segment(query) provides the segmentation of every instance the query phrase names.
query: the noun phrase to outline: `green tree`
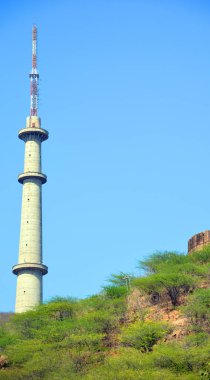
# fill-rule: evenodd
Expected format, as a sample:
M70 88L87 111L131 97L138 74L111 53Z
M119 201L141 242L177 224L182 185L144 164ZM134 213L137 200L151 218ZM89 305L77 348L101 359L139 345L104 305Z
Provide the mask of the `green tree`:
M147 259L139 261L139 268L144 270L147 274L154 273L158 273L162 271L164 267L172 267L177 264L181 265L185 264L188 260L188 258L186 255L177 253L178 252L170 252L167 251L163 252L156 252L148 257Z
M133 284L151 295L155 291L160 293L165 291L169 297L173 306L177 306L179 303L180 294L189 292L190 289L194 287L196 283L196 279L189 275L184 274L177 272L175 267L173 273L172 270L163 272L156 274L151 275L145 278L139 278L133 281Z

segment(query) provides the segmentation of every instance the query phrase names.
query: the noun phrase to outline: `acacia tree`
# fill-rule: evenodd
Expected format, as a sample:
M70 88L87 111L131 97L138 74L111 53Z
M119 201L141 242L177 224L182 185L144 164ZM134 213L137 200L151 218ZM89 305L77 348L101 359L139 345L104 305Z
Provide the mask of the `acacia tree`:
M145 271L147 275L145 278L139 278L133 281L135 285L143 289L150 294L152 294L156 291L161 294L161 292L166 291L170 299L173 306L178 306L181 294L189 292L190 290L194 288L198 278L205 275L205 268L193 262L189 256L177 253L178 252L156 252L144 260L139 262L139 267Z
M173 306L177 306L179 303L179 299L181 294L184 293L188 293L190 289L195 287L196 280L191 276L189 275L185 275L181 273L177 272L172 272L174 273L165 273L159 274L157 275L157 279L166 291L171 300L171 302Z
M156 252L154 253L144 260L139 261L139 265L138 266L139 268L144 270L147 274L157 273L162 272L165 267L173 267L178 265L182 265L188 262L188 256L175 252L170 252L167 251L163 252Z
M119 274L112 274L110 278L109 277L108 282L112 284L112 285L119 286L127 286L128 282L132 280L134 278L133 274L129 273L120 272Z
M138 278L133 281L133 285L143 290L147 293L152 294L157 291L160 294L165 290L169 297L173 306L177 306L179 303L180 294L189 292L190 289L194 288L196 283L196 279L189 275L185 274L179 273L179 271L168 271L160 273L151 275L147 277Z

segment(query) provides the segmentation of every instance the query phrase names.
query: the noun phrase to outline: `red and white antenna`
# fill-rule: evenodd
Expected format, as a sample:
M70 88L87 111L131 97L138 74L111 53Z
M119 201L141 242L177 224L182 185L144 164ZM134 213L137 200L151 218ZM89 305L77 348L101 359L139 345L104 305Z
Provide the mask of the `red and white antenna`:
M39 75L37 69L37 27L34 25L32 29L32 69L30 75L29 73L30 81L30 115L33 116L37 116L38 114L38 85Z

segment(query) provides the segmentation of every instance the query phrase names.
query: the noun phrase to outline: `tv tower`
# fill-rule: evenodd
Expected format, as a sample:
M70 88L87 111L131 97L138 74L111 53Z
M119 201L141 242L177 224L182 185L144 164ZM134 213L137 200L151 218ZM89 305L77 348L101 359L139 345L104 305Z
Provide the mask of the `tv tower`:
M25 142L24 172L18 176L18 181L23 185L22 192L22 205L18 264L12 267L13 273L17 275L16 303L15 310L16 313L24 312L42 303L42 276L48 273L48 268L42 262L42 186L47 180L47 176L41 172L41 143L48 139L48 132L41 128L41 120L38 116L38 87L39 75L37 69L37 27L33 25L32 32L32 69L29 75L30 81L30 115L26 119L26 127L19 131L18 137Z

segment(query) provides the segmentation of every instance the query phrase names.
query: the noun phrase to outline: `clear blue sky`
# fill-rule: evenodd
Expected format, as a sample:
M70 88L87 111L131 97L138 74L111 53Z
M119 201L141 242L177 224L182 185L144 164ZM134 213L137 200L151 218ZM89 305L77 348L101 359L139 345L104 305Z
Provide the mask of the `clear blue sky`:
M209 174L210 152L210 2L202 0L153 0L104 0L14 1L8 0L0 4L0 29L1 51L0 67L1 85L0 99L1 141L0 157L1 163L0 235L1 249L0 311L14 310L16 278L11 272L11 267L18 261L18 250L22 186L17 181L17 176L23 169L24 145L17 137L18 130L24 127L26 117L29 113L29 81L28 76L31 66L31 29L34 22L39 28L40 114L43 127L50 131L50 139L43 144L43 172L48 175L48 182L43 188L43 245L44 263L49 266L49 273L44 279L44 300L56 295L82 297L98 292L111 273L126 272L136 272L138 260L157 250L173 250L187 252L187 239L196 233L210 228L210 178Z

